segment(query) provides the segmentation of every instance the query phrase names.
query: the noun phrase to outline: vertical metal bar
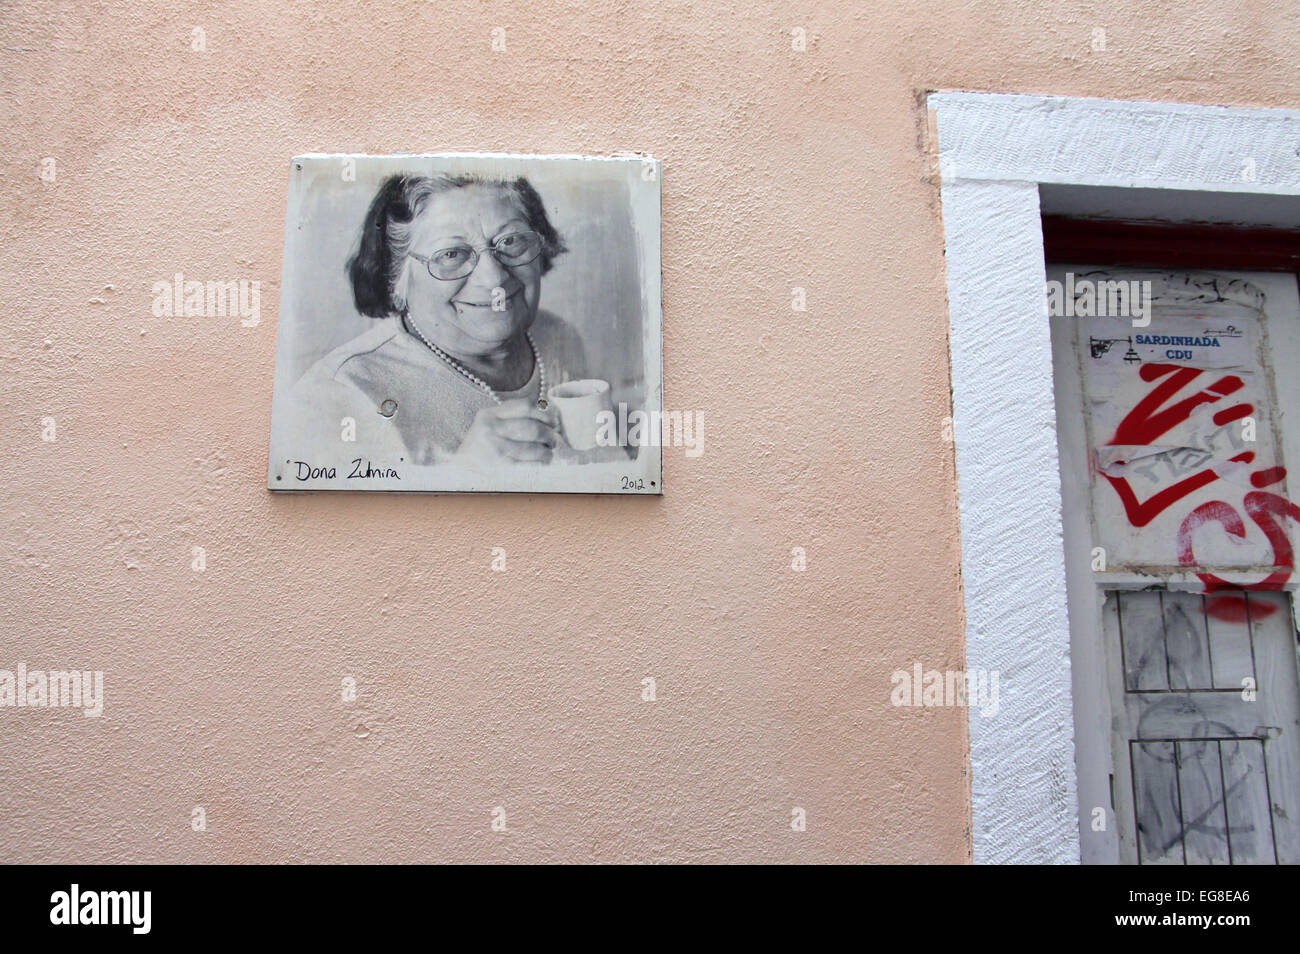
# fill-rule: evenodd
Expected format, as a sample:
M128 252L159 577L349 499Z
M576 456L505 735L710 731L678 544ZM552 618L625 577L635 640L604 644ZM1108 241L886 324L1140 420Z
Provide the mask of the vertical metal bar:
M1202 592L1201 597L1201 622L1205 632L1206 638L1206 645L1211 689L1216 689L1214 664L1213 666L1212 641L1209 634L1208 621L1209 617L1207 607L1206 595Z
M1264 777L1270 827L1270 835L1272 840L1275 865L1280 864L1277 848L1277 842L1274 821L1274 808L1271 797L1271 788L1269 780L1267 741L1261 738L1260 742L1264 769Z
M1251 655L1252 669L1252 677L1256 694L1259 690L1259 680L1256 662L1254 638L1253 619L1251 608L1250 591L1244 591L1243 597L1246 608L1246 622Z
M1167 635L1167 627L1165 619L1164 590L1157 590L1160 610L1160 623L1162 631L1162 644L1164 648L1164 652L1166 673L1166 688L1173 692L1173 687L1170 669Z
M1123 593L1117 590L1112 592L1114 596L1116 605L1116 618L1119 637L1121 661L1122 692L1126 694L1129 690L1128 672L1126 661L1125 641L1123 623Z
M1181 762L1179 754L1179 741L1173 741L1173 749L1176 787L1178 796L1178 808L1180 828L1180 840L1183 856L1183 864L1187 865L1185 838L1186 825L1183 810L1183 805L1181 787Z
M1133 819L1133 828L1137 853L1137 864L1142 866L1142 849L1141 844L1142 840L1138 810L1139 803L1136 788L1136 771L1133 756L1133 747L1136 741L1129 739L1130 777L1132 791Z
M1223 808L1228 854L1228 865L1234 865L1231 841L1230 822L1227 806L1227 789L1223 766L1222 745L1222 740L1216 740L1216 744L1219 762L1221 787L1221 801ZM1211 675L1213 678L1213 672L1211 668Z

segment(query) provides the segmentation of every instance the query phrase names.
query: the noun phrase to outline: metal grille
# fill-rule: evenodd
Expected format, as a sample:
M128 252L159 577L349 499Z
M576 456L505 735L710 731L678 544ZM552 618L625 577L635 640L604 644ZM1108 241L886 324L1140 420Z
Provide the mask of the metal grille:
M1278 864L1264 741L1257 739L1202 738L1131 740L1129 748L1137 819L1139 864Z
M1117 593L1120 636L1126 691L1132 693L1165 692L1241 692L1247 678L1257 686L1254 636L1250 621L1250 595L1243 593L1247 619L1239 623L1216 619L1207 612L1207 599L1204 595L1157 590Z

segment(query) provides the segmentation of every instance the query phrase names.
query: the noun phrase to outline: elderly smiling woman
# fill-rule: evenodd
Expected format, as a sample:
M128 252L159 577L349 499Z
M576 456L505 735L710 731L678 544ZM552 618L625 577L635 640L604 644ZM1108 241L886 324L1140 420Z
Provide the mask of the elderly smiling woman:
M362 418L356 440L368 450L400 451L407 462L424 465L453 460L483 469L509 463L547 464L564 442L546 392L556 384L584 376L586 355L576 332L559 318L539 309L542 278L565 248L534 188L524 177L508 181L465 176L395 175L383 182L366 215L358 248L346 266L359 313L376 320L376 326L325 355L299 380L294 393L315 420L337 433L339 416L373 409L374 415Z

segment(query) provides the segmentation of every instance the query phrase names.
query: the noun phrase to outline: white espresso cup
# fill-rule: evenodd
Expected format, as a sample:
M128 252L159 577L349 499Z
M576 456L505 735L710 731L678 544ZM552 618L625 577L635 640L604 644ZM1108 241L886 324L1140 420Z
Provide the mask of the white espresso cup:
M612 410L609 382L598 379L583 379L561 383L551 388L547 395L557 410L565 439L572 448L578 450L588 450L597 446L598 416L601 411Z

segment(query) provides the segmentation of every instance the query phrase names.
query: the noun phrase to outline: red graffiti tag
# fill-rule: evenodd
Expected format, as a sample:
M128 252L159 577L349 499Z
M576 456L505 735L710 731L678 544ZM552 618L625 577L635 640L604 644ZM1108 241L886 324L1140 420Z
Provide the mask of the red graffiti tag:
M1145 526L1176 501L1219 479L1219 475L1211 468L1207 468L1155 494L1146 500L1139 502L1126 478L1119 478L1103 474L1119 495L1130 523L1136 527ZM1252 462L1255 456L1253 452L1246 452L1232 457L1231 461L1247 464Z
M1212 573L1196 572L1209 594L1224 589L1241 589L1271 591L1281 590L1294 570L1293 549L1284 525L1274 518L1281 517L1300 522L1300 507L1283 497L1272 493L1253 491L1244 496L1244 506L1247 514L1266 536L1272 549L1274 567L1282 567L1258 582L1244 585L1230 583ZM1247 534L1244 522L1236 509L1224 501L1215 500L1206 502L1190 512L1180 526L1177 539L1179 564L1188 567L1197 566L1192 539L1194 530L1210 521L1220 523L1228 534L1244 540ZM1220 597L1207 609L1219 618L1241 621L1245 619L1245 602L1239 597ZM1262 605L1255 608L1255 615L1266 615L1274 611L1275 607Z
M1109 445L1148 445L1187 420L1199 405L1216 403L1245 385L1236 375L1225 375L1190 397L1169 405L1169 401L1203 372L1198 369L1162 364L1147 364L1138 369L1142 381L1160 381L1123 419ZM1209 594L1224 590L1281 590L1294 572L1294 554L1285 523L1286 518L1300 523L1300 507L1278 494L1258 490L1245 493L1243 503L1247 516L1262 530L1272 549L1274 571L1255 584L1233 584L1210 572L1195 572ZM1117 492L1131 525L1142 528L1179 500L1219 479L1219 474L1212 465L1140 501L1127 479L1102 474ZM1191 568L1197 565L1193 543L1193 533L1206 523L1217 522L1229 535L1245 541L1246 525L1238 510L1223 500L1211 500L1193 509L1180 523L1176 540L1179 565ZM1242 596L1217 595L1207 602L1207 612L1218 618L1239 623L1275 612L1273 605L1248 605ZM1249 416L1255 408L1246 402L1219 410L1212 418L1218 427ZM1255 471L1250 477L1253 487L1262 488L1284 481L1286 468L1275 466ZM1247 451L1230 458L1233 463L1251 464L1256 454Z
M1166 378L1140 401L1123 419L1109 445L1147 445L1188 419L1198 406L1219 401L1242 388L1245 384L1238 376L1226 375L1192 396L1169 406L1163 406L1203 372L1197 369L1165 364L1145 364L1138 371L1144 382ZM1118 494L1131 524L1136 527L1146 526L1173 503L1217 480L1219 476L1213 468L1209 467L1157 493L1145 501L1139 501L1127 479L1103 474ZM1222 412L1214 419L1231 414L1230 420L1248 415L1254 409L1248 404L1239 404ZM1232 458L1233 462L1248 464L1254 461L1254 452L1245 452Z
M1110 445L1146 445L1188 419L1195 408L1203 403L1214 403L1242 388L1245 384L1240 378L1232 375L1222 377L1208 388L1167 408L1161 406L1202 373L1199 369L1162 364L1147 364L1140 367L1139 376L1146 382L1168 377L1138 403L1119 425Z

